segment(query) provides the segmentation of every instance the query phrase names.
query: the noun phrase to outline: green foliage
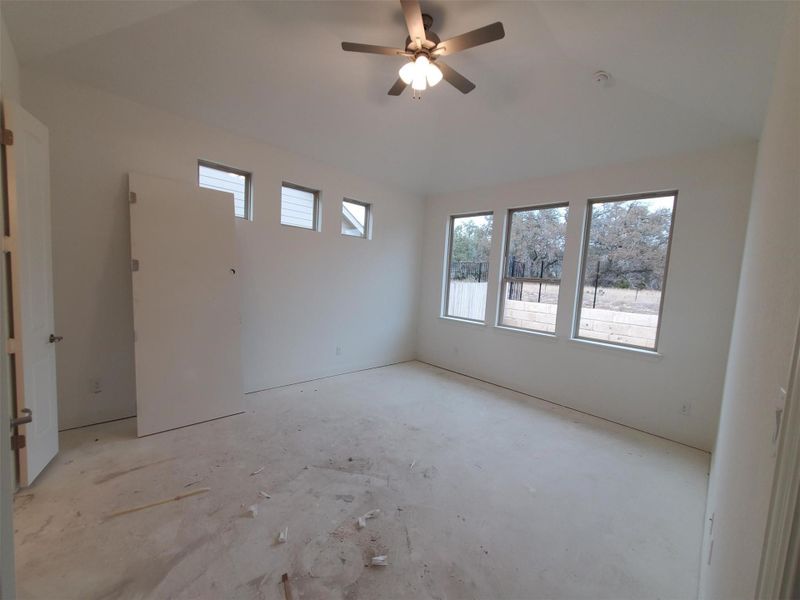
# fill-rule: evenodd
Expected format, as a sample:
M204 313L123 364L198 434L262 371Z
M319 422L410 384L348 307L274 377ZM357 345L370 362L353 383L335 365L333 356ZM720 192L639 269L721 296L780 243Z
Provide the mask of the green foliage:
M660 290L662 286L671 224L672 212L669 208L650 208L646 200L632 200L634 201L598 203L593 205L591 227L586 264L586 285L594 285L596 278L599 286L608 287ZM600 265L599 278L597 272L598 261Z
M455 222L451 259L453 263L464 262L488 262L491 246L492 226L493 220L491 215L486 217L457 218Z
M566 227L567 207L558 207L512 212L511 227L509 238L509 270L513 263L517 265L512 276L531 276L551 278L560 278L566 239Z

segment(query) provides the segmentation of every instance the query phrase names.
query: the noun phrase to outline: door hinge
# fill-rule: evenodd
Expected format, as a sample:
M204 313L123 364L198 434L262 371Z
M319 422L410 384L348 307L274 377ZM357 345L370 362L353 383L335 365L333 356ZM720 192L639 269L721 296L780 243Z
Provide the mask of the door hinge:
M138 259L132 259L131 262L131 272L135 272L139 271L139 263Z
M129 202L132 204L137 202L137 194L134 192L130 192L129 195Z
M2 134L0 138L0 143L5 146L9 146L13 145L14 141L14 135L12 130L2 129Z
M11 435L11 449L15 451L26 447L26 439L25 435L17 434Z

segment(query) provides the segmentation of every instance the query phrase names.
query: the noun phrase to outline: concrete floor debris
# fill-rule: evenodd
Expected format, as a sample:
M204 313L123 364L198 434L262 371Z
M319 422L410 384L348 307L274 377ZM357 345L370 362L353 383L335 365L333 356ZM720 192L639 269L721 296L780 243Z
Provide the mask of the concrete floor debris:
M371 562L371 566L388 566L387 555L380 555L372 557Z
M362 529L366 527L366 520L376 518L381 511L378 509L374 509L357 518L356 524L358 529Z
M420 363L403 364L315 381L316 394L300 394L296 385L245 396L248 413L137 439L135 418L61 433L61 452L33 486L15 496L17 597L27 599L258 598L283 599L282 574L289 573L295 600L450 599L613 598L693 598L696 593L709 454ZM107 520L108 513L166 497L197 479L211 491ZM363 529L354 527L358 517L378 508L381 514ZM242 518L242 503L258 503L258 518ZM370 566L376 556L392 556L388 567ZM276 543L279 530L292 530L285 544ZM170 456L174 460L127 472ZM410 470L408 456L424 457ZM257 465L265 468L256 478L248 475ZM272 499L263 500L258 492L267 490Z

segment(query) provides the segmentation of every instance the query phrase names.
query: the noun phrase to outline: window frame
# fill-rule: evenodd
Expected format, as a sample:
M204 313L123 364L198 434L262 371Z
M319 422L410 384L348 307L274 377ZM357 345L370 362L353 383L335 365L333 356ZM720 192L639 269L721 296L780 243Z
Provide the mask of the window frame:
M252 199L253 193L253 186L252 182L253 176L252 172L237 168L228 166L224 164L202 159L197 159L197 184L204 189L214 189L200 185L200 167L204 167L223 171L237 175L244 176L245 180L244 209L244 216L237 216L234 209L235 218L253 221L253 203Z
M342 209L344 209L344 204L347 203L358 205L365 208L364 229L364 235L355 235L344 233L341 229L341 221L340 224L340 234L345 237L357 239L372 240L372 204L352 199L347 197L342 197ZM340 219L342 216L340 213Z
M282 180L280 193L279 212L279 225L286 227L290 227L301 230L316 232L321 232L321 190L300 185ZM310 193L314 195L312 214L312 227L309 228L298 225L289 224L282 221L283 198L283 189L284 187L300 191Z
M481 320L458 316L449 314L450 278L455 220L461 218L492 216L492 228L494 231L494 210L454 214L449 215L448 231L446 242L446 249L444 271L444 286L443 303L441 315L444 318L477 324L486 325L486 314L487 306L484 311L484 316ZM488 262L487 275L487 283L491 269L491 255ZM488 299L488 288L487 290L487 301Z
M558 202L507 209L504 237L503 255L501 263L502 268L500 282L498 309L496 324L499 327L555 337L556 333L555 328L553 332L503 324L503 319L506 297L505 284L514 282L525 283L559 283L559 302L560 300L560 289L562 278L557 279L536 277L511 277L507 276L512 221L512 217L515 212L523 212L535 210L558 208L567 208L567 219L569 219L570 202ZM558 312L556 312L556 320L558 317ZM565 244L565 256L566 254L566 242Z
M679 189L591 198L587 201L580 253L578 286L576 291L575 306L571 339L578 341L647 353L658 354L661 337L664 304L666 295L669 268L677 209ZM594 204L638 200L643 200L668 196L673 196L671 220L665 257L664 270L655 339L653 348L620 342L601 340L580 335L580 324L583 300L587 254L592 220L592 208Z

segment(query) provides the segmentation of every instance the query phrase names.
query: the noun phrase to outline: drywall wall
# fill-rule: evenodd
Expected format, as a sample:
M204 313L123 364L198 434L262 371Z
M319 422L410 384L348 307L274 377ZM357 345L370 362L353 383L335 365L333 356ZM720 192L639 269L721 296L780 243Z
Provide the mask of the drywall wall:
M752 179L756 147L754 143L699 153L535 179L515 184L432 197L427 203L422 292L420 302L418 353L419 359L706 450L712 449L719 411ZM579 252L588 198L673 189L679 190L658 355L607 347L570 339L572 312L577 289ZM559 202L570 202L565 259L555 337L496 328L503 225L507 208ZM449 215L492 209L495 215L490 265L486 326L441 318L445 243ZM681 414L684 403L690 404L689 414Z
M707 516L714 529L707 528L701 574L700 596L708 599L753 598L756 594L756 586L773 480L776 447L773 442L780 388L788 385L792 352L800 306L800 112L800 5L789 7L786 30L759 149L750 213L717 442L713 458Z
M64 428L132 415L135 411L127 175L131 170L195 183L199 157L253 172L253 221L236 220L242 288L242 348L244 388L250 391L413 358L421 241L422 198L364 180L272 147L174 116L91 88L22 69L25 107L50 128L53 210L54 284L56 327L64 339L58 350L59 425ZM280 186L283 180L322 190L322 232L313 232L279 225ZM345 197L373 203L372 241L340 235L341 198Z
M0 55L2 78L0 81L2 85L2 97L19 102L20 98L20 68L12 41L7 29L4 21L0 18Z

